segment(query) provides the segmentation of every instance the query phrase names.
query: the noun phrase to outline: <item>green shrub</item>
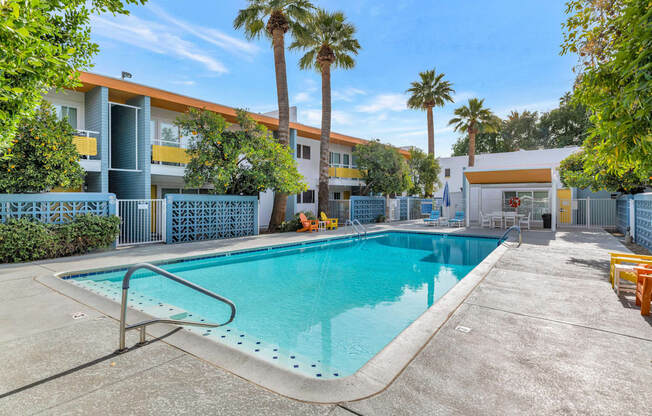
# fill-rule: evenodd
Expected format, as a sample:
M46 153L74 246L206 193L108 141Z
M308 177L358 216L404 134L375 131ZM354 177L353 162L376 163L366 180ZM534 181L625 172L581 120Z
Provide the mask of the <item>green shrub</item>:
M296 213L292 220L282 222L279 227L279 232L292 232L297 230L303 228L301 222L299 218L300 213ZM302 213L304 214L308 220L315 220L317 219L313 213L309 211L307 211Z
M0 262L5 263L21 262L83 254L93 250L111 245L118 235L120 220L117 216L103 217L91 214L78 215L70 224L45 224L29 219L11 219L0 225Z

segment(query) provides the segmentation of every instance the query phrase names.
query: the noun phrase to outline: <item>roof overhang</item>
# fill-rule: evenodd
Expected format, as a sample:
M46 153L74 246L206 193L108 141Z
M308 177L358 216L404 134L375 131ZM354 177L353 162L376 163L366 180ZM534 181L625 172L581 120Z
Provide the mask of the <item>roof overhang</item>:
M128 100L141 96L149 96L151 106L162 108L177 112L186 112L190 108L206 109L222 115L226 120L233 123L237 121L237 112L234 108L215 103L194 98L139 84L115 78L87 72L80 72L81 86L76 88L77 91L86 92L97 86L107 87L109 91L109 101L125 104ZM291 122L290 129L296 129L299 136L311 139L320 140L321 132L319 128ZM352 146L368 143L367 140L332 132L330 141L334 143ZM278 129L279 122L277 118L250 112L251 117L258 122L273 130ZM409 157L409 151L402 149L397 150L405 157Z
M470 184L503 184L526 183L552 183L552 172L551 168L535 168L533 169L514 169L496 170L474 171L468 171L463 173Z

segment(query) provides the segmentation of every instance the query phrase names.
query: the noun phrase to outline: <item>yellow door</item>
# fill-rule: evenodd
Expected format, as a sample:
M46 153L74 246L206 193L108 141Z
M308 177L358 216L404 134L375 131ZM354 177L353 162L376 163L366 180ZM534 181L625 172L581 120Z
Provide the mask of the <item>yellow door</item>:
M572 219L571 190L569 189L557 189L557 195L559 211L559 224L570 224Z

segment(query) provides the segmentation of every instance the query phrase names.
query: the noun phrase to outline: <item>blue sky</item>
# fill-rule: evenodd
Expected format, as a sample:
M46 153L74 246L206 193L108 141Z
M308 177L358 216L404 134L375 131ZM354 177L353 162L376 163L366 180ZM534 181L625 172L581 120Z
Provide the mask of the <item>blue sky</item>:
M332 76L334 131L368 139L377 138L398 146L413 145L427 149L426 113L407 109L405 91L422 70L434 68L454 84L456 103L435 110L435 146L437 156L448 156L458 135L447 124L454 109L472 97L485 98L485 104L501 117L513 110L548 110L556 107L559 98L572 87L574 57L559 56L564 7L564 0L529 1L517 0L386 0L321 0L314 4L333 10L341 10L357 28L362 49L353 70L335 70ZM92 21L92 37L101 46L92 72L119 77L122 69L134 74L132 81L255 112L276 110L276 94L272 51L268 40L247 41L243 34L232 29L232 21L238 10L246 5L245 0L151 0L144 6L132 7L130 16L96 15ZM291 105L297 105L299 121L314 126L320 125L320 75L313 71L300 71L297 66L299 53L287 52L288 80Z

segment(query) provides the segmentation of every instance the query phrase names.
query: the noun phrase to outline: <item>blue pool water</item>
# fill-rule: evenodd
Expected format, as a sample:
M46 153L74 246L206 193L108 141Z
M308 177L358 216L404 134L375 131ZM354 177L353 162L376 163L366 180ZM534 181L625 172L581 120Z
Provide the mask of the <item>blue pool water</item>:
M237 316L231 325L210 330L195 328L191 330L271 362L284 368L314 377L335 378L353 374L456 284L496 247L497 239L410 233L389 232L370 236L366 239L345 239L167 264L161 267L192 282L231 299L237 305ZM132 277L129 301L130 306L156 316L222 322L228 317L228 308L218 302L171 281L143 270ZM125 270L72 278L73 283L119 301L121 283Z

